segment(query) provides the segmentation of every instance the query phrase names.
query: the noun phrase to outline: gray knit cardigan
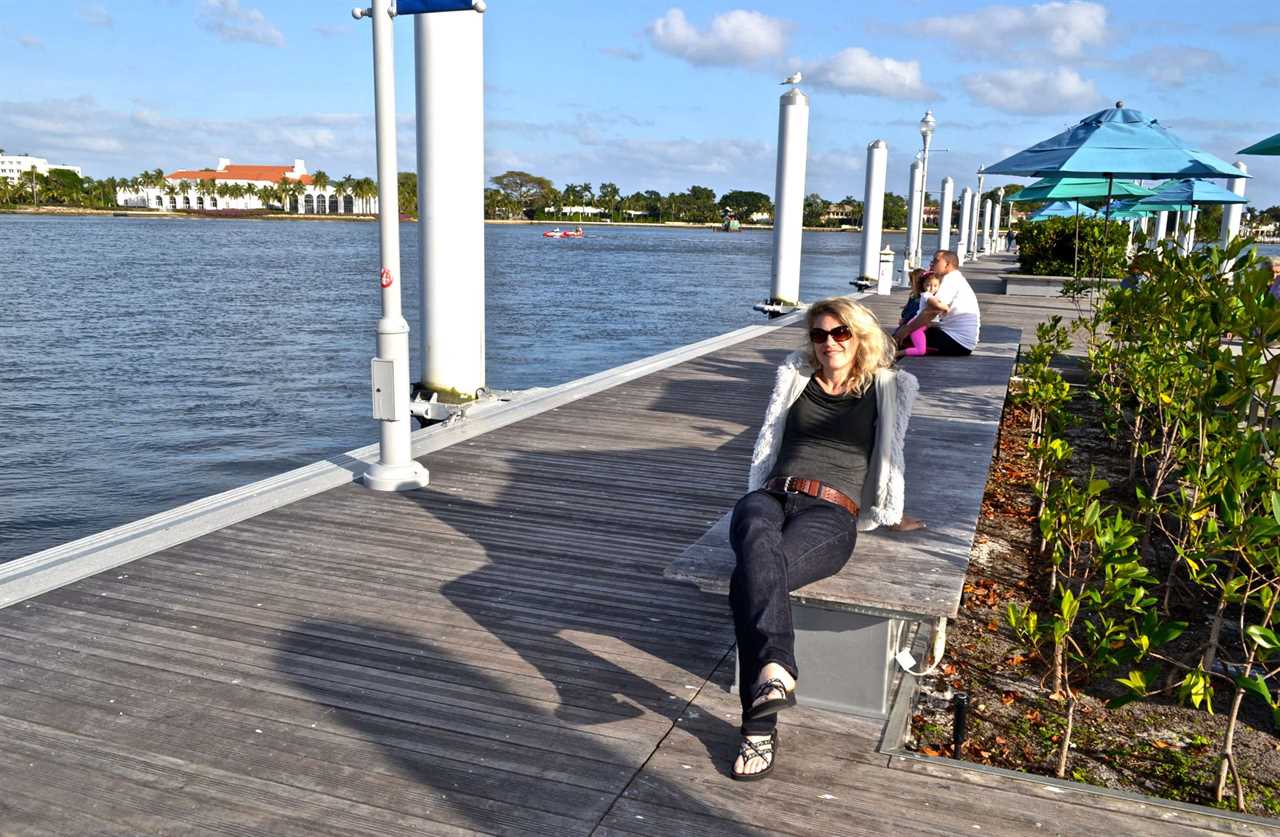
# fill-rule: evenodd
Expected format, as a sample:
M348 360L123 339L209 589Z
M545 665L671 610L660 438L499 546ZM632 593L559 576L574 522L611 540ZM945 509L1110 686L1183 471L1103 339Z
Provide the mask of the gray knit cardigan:
M906 431L914 401L918 391L918 382L912 374L900 370L882 369L876 373L875 384L878 410L876 438L860 503L859 530L866 531L881 525L894 525L902 520L905 493L904 480L904 447ZM798 351L788 356L777 370L775 384L755 446L750 469L748 491L760 488L771 473L779 451L790 407L801 395L816 370L809 366L804 352Z

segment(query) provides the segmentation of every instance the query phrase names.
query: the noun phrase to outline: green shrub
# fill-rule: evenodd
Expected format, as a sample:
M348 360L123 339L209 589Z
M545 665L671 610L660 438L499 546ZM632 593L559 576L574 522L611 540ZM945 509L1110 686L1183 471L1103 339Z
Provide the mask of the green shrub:
M1125 250L1128 239L1128 224L1113 221L1108 226L1102 219L1079 219L1079 256L1076 260L1076 218L1051 218L1044 221L1020 224L1018 231L1018 244L1020 263L1020 272L1033 275L1064 276L1088 275L1114 278L1124 276ZM1104 245L1104 227L1106 234Z

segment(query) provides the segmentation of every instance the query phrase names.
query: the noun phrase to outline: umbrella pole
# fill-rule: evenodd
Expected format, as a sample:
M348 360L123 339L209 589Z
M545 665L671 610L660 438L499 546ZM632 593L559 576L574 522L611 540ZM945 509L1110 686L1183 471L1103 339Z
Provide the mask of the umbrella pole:
M1109 224L1110 218L1114 176L1110 174L1107 175L1108 189L1104 214L1103 249L1102 263L1099 267L1098 274L1098 289L1101 290L1102 282L1101 273L1106 264L1106 258L1109 254Z
M1079 279L1078 259L1079 255L1079 231L1080 223L1079 210L1080 204L1079 199L1075 199L1075 241L1073 257L1073 279Z

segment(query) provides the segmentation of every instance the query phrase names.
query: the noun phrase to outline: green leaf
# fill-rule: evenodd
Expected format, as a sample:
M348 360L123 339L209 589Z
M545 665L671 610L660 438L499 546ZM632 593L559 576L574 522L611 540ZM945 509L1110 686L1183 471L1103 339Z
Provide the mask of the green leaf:
M1233 679L1238 687L1257 696L1267 703L1269 707L1275 708L1276 704L1272 694L1261 674L1254 674L1251 678L1238 675Z
M1270 629L1261 625L1251 625L1246 628L1245 632L1256 645L1268 650L1273 650L1280 647L1280 638Z

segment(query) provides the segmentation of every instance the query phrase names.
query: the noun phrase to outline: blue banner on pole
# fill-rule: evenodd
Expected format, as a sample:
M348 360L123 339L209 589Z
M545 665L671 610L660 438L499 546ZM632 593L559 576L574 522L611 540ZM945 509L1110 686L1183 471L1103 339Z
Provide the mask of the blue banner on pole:
M396 15L407 15L440 12L473 10L475 0L399 0L396 4Z

